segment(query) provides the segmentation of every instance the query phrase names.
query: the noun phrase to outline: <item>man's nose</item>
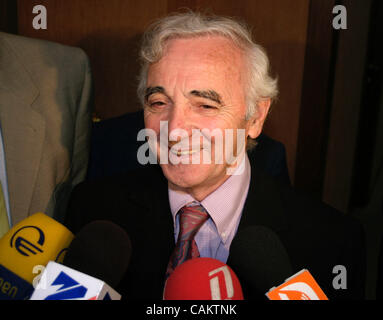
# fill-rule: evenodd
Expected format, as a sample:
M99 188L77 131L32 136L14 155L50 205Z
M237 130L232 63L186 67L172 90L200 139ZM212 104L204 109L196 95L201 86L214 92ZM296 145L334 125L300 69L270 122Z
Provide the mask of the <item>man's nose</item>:
M190 121L190 113L186 105L179 104L175 104L172 109L171 109L169 114L168 121L169 138L175 135L179 136L181 135L185 135L185 131L188 132L188 125Z

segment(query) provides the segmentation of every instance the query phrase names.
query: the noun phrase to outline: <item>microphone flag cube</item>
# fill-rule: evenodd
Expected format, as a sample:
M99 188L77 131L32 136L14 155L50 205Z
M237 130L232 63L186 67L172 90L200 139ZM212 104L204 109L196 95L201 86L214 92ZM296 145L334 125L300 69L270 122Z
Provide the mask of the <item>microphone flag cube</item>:
M122 296L101 280L95 278L65 266L61 264L50 261L43 273L40 280L33 293L30 300L120 300Z
M313 277L307 269L303 269L288 279L280 286L271 288L265 295L271 300L329 300Z

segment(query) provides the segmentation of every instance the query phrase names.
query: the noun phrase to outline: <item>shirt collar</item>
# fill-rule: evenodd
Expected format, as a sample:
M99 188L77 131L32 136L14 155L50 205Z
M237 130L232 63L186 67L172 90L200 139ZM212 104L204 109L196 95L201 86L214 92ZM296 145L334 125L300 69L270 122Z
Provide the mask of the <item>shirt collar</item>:
M231 176L219 187L200 202L196 201L190 194L178 192L168 188L170 206L174 224L175 222L178 211L184 206L193 201L200 203L206 209L217 228L217 230L223 242L225 243L231 230L236 226L241 214L243 206L245 202L250 181L251 172L249 160L247 154L246 154L241 163Z

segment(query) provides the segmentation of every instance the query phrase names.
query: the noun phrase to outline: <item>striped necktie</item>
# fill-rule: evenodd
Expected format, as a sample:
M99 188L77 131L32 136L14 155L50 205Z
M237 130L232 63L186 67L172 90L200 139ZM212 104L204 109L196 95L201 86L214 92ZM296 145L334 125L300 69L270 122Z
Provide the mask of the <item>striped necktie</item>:
M179 222L180 228L176 245L169 262L166 274L167 279L177 266L181 264L187 260L200 257L199 251L196 243L194 239L195 235L209 216L207 212L203 206L197 203L192 203L191 205L187 205L180 209L179 213Z
M1 183L0 181L0 239L9 229L9 224L6 207L5 204L4 196Z

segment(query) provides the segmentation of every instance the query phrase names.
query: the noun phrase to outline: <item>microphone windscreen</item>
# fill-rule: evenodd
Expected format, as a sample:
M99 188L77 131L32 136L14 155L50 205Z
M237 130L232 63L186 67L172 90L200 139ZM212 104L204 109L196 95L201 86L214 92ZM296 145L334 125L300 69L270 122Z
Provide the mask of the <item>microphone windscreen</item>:
M10 229L3 237L0 241L0 264L15 273L22 278L31 283L36 275L32 272L35 265L46 265L50 260L61 262L62 257L72 240L74 236L67 228L48 216L42 213L36 213L21 221Z
M0 278L4 287L0 291L0 300L5 299L26 299L31 292L33 281L38 275L38 272L42 270L34 267L45 266L50 261L62 262L65 253L74 236L67 228L48 216L42 213L36 213L19 222L6 233L0 241Z
M221 261L211 258L194 258L186 261L177 267L169 277L166 282L163 297L166 300L243 300L243 295L241 286L239 281L232 269Z
M122 279L129 265L132 248L130 238L124 229L112 222L103 220L98 220L88 224L81 229L76 236L69 247L64 259L64 265L81 272L94 277L103 281L115 289Z
M293 274L292 268L288 254L278 236L269 228L262 226L251 226L238 233L231 244L229 258L228 262L235 271L243 286L245 299L251 299L264 298L267 291L271 288L280 284Z

